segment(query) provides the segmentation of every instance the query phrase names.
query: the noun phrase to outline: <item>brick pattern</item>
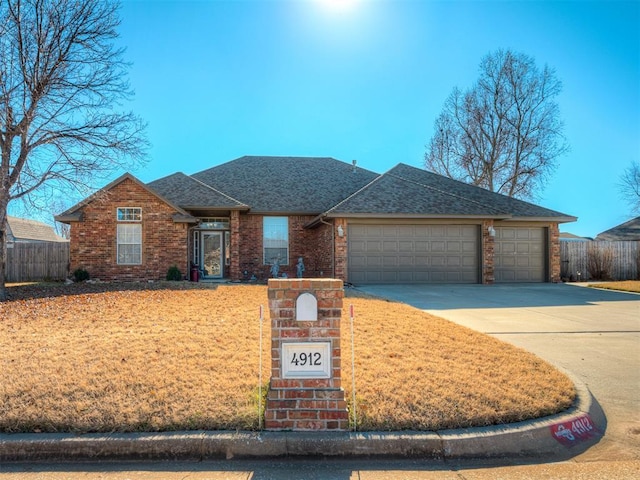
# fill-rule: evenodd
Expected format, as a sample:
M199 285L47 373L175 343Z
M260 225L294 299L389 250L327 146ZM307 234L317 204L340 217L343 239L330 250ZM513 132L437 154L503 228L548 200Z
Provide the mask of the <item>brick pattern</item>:
M335 262L335 272L333 276L346 282L348 277L348 227L347 220L343 218L338 218L334 220L335 238L335 248L334 252ZM342 230L342 238L339 234L339 226Z
M489 229L494 227L494 223L493 220L484 220L482 223L482 274L481 283L486 284L493 284L495 280L494 271L494 266L495 238L489 234Z
M184 275L188 273L187 239L188 228L186 224L173 222L172 216L176 211L130 179L125 179L83 207L81 222L71 222L70 263L70 271L80 268L87 270L92 278L107 281L136 281L165 279L168 269L173 265L177 266ZM142 265L117 265L117 228L116 211L117 207L140 207L142 211Z
M551 223L549 226L549 247L550 269L550 282L557 283L561 281L561 269L560 246L560 240L559 223Z
M272 333L272 372L265 413L265 429L270 430L347 430L349 426L347 404L341 384L340 324L344 292L342 280L332 279L270 279L268 283L268 293ZM330 342L332 355L331 378L305 379L282 379L281 346L284 341L307 342ZM316 297L318 304L318 321L297 321L295 309L297 297L303 293L311 293Z
M284 273L290 278L296 278L296 266L298 258L302 256L305 266L304 278L331 278L333 274L331 225L322 224L312 229L305 229L304 225L312 220L314 216L289 216L289 258L288 265L280 265L280 274ZM238 262L236 266L232 263L230 270L230 279L237 280L246 279L254 276L259 280L267 280L270 275L270 266L263 263L263 215L257 215L240 213L238 221L238 236L234 236L232 224L232 262L234 253L237 253ZM234 251L234 244L238 246Z

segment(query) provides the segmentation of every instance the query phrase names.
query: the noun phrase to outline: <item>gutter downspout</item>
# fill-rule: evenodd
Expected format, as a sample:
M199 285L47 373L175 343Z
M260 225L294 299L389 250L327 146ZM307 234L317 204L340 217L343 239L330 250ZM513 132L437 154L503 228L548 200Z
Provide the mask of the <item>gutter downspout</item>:
M324 218L320 218L320 223L327 225L331 227L332 238L331 253L331 260L332 278L335 278L335 225L331 223L325 222Z

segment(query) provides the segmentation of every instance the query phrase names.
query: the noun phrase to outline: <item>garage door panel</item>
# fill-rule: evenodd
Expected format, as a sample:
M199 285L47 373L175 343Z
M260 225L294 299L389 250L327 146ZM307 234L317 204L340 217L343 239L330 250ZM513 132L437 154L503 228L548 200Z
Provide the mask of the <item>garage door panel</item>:
M446 227L444 226L432 226L429 233L429 231L428 230L427 235L434 238L441 238L446 237Z
M399 251L399 246L397 241L392 241L386 240L382 242L382 251L390 253L395 253Z
M435 241L431 243L430 251L435 252L445 252L446 248L446 242L440 241Z
M495 281L499 283L520 282L545 282L546 274L545 254L546 248L546 229L542 227L496 227L496 233L494 247L494 267Z
M398 234L396 226L384 226L382 229L382 233L384 237L390 237L397 238Z
M426 252L430 251L430 245L429 243L424 241L419 240L412 243L414 243L414 251L417 252Z
M365 247L364 253L368 254L373 253L378 253L378 254L382 253L382 242L380 241L367 241Z
M416 255L413 259L413 265L416 267L425 266L429 266L430 264L430 257L421 255Z
M380 226L376 225L350 225L348 233L349 273L349 281L355 283L478 283L478 227L473 225L417 225Z
M397 267L399 262L398 263L398 258L399 257L386 255L382 257L382 263L383 267Z

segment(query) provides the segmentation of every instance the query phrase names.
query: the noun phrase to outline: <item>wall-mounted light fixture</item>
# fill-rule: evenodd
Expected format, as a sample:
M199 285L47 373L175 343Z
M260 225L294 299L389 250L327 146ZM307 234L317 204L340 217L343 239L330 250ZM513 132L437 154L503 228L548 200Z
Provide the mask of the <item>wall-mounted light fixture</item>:
M343 225L338 225L337 230L339 238L340 237L344 237L344 230L342 226Z
M493 226L489 226L488 229L488 233L491 237L495 237L496 233L496 232Z

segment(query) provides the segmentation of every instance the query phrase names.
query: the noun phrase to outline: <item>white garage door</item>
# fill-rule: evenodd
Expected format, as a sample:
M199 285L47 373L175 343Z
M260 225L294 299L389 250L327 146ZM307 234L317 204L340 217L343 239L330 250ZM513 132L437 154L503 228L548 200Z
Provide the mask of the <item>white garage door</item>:
M545 254L546 250L546 229L541 227L496 227L494 258L494 268L495 282L499 283L520 282L546 282Z
M348 231L348 275L350 283L359 284L386 283L478 283L479 271L478 263L479 249L478 245L479 227L474 225L365 225L351 224Z

